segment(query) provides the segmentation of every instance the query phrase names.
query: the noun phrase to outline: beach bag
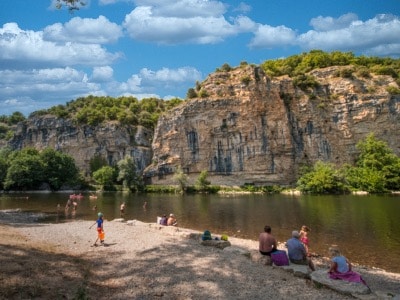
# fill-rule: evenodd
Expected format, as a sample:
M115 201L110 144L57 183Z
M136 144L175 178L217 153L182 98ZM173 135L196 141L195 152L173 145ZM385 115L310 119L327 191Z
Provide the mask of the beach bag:
M209 230L205 230L202 236L202 239L203 241L208 240L212 240L211 234Z
M289 264L289 260L285 250L278 250L276 251L271 253L271 262L277 266L288 266Z

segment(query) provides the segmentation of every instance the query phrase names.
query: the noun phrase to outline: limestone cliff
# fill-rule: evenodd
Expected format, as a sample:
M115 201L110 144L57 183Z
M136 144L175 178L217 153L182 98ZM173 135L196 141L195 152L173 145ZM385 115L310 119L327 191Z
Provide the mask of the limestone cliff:
M265 75L260 68L251 66L242 66L228 72L217 72L209 75L199 88L199 92L203 97L190 100L162 116L154 133L153 146L153 164L148 167L145 172L148 182L166 184L173 182L172 175L179 165L188 174L193 183L201 171L208 170L212 184L240 185L246 183L268 185L272 184L289 185L295 182L300 166L313 163L320 160L340 165L347 162L352 163L357 154L356 143L370 132L374 132L377 138L387 142L398 156L400 152L400 95L390 95L386 90L388 86L398 87L396 82L389 76L372 74L369 78L359 77L355 74L349 78L339 77L338 72L342 67L331 67L324 69L315 70L310 73L319 84L316 88L296 88L291 77L271 78Z
M90 173L90 160L95 157L99 156L107 160L110 165L114 165L127 155L134 157L138 170L142 171L146 166L150 164L152 155L151 144L153 136L153 131L139 126L135 127L131 126L122 126L117 123L107 123L99 126L79 125L74 124L71 120L60 118L50 115L45 116L30 118L19 124L14 137L9 144L13 149L21 149L25 147L33 147L39 150L49 147L54 149L58 149L74 158L78 167L87 175Z

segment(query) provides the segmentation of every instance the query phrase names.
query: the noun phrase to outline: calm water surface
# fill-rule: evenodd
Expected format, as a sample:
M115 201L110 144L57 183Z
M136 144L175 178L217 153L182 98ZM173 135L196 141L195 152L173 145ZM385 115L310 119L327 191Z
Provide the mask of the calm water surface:
M400 273L400 196L377 196L373 195L363 196L312 196L262 195L161 195L136 195L121 193L108 193L98 194L97 200L90 200L88 194L84 194L84 198L78 201L78 208L75 215L65 215L63 210L69 194L61 193L34 193L32 194L13 194L0 196L0 210L19 208L26 211L43 212L49 215L47 222L61 222L77 220L96 220L96 214L92 206L97 205L97 210L103 212L107 221L120 217L119 208L121 202L125 201L127 205L125 219L135 219L145 222L155 222L157 216L173 212L177 217L179 226L203 231L207 229L216 234L226 233L231 236L256 240L266 224L271 225L275 236L282 243L290 237L292 230L299 230L302 224L308 225L312 230L310 234L310 251L325 255L330 244L338 244L345 255L355 263L382 268L386 270ZM61 212L57 214L57 203L62 206ZM143 208L144 201L147 201L147 208Z

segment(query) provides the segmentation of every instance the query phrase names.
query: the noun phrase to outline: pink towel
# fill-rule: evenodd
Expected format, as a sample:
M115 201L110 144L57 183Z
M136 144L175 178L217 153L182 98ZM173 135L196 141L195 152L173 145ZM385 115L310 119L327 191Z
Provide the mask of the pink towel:
M329 273L329 277L332 279L338 279L345 280L350 282L363 283L365 286L366 284L366 283L363 279L359 273L353 271L349 271L345 273L333 272L335 273Z

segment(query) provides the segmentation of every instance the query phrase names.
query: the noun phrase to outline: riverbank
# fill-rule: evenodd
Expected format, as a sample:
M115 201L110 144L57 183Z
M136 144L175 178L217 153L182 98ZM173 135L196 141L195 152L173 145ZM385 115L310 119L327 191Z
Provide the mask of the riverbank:
M0 220L1 239L0 244L0 263L2 267L0 282L0 299L54 299L61 298L68 299L89 297L91 299L286 299L348 299L352 298L328 289L315 287L309 280L298 278L277 267L269 267L253 262L243 255L210 247L201 246L197 240L189 239L188 235L195 231L177 227L167 227L136 221L125 223L106 220L104 225L106 234L106 246L92 247L93 243L96 238L96 229L89 229L92 221L78 221L56 224L23 223ZM390 273L377 269L357 268L373 291L391 295L400 294L400 274ZM246 250L257 250L257 242L229 237L232 246ZM320 259L316 261L318 269L326 268L326 261Z

